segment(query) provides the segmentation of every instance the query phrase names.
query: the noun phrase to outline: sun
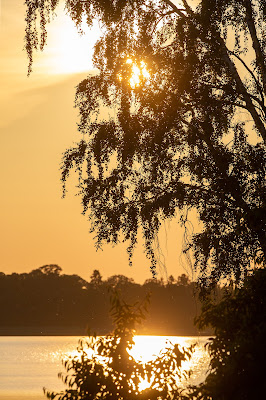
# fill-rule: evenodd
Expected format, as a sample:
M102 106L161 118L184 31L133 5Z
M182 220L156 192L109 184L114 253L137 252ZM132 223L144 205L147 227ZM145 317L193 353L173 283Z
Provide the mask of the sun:
M138 64L130 58L127 58L125 62L126 65L130 67L130 72L126 74L126 78L132 90L133 89L134 89L141 85L145 80L145 82L150 78L150 74L144 61L142 61ZM120 82L124 79L123 73L118 73L118 78Z
M140 85L140 84L144 77L145 80L149 78L150 76L149 72L148 72L146 64L145 65L144 61L141 61L139 67L135 62L134 64L133 60L129 58L126 62L127 64L131 64L132 66L132 74L129 80L131 88L133 89Z

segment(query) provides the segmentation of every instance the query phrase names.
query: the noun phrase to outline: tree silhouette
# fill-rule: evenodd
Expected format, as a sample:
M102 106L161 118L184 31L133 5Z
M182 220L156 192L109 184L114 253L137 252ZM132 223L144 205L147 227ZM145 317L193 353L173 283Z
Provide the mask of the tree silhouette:
M175 279L173 275L171 275L169 276L167 281L168 285L173 285L175 283Z
M90 283L94 286L96 287L102 283L102 277L99 271L100 270L94 270L90 278Z
M208 285L225 277L240 279L255 264L262 265L265 261L266 248L265 231L265 173L266 109L264 104L266 91L265 32L265 0L200 0L197 7L185 0L173 3L169 0L150 1L142 0L65 0L66 9L79 28L83 17L91 26L95 17L101 21L103 34L96 44L93 61L98 73L82 81L77 88L76 105L80 111L79 130L83 137L77 145L66 151L63 159L62 180L64 185L71 169L79 173L79 186L84 212L88 213L99 247L103 241L117 243L120 238L129 242L128 251L130 260L140 229L144 238L147 257L151 260L151 269L155 275L156 262L153 249L153 241L163 220L173 218L179 209L182 223L187 229L189 210L196 209L203 229L192 237L186 248L194 249L195 265L201 273L201 283ZM36 2L26 0L27 9L26 48L30 60L29 73L31 69L34 50L45 45L46 38L46 26L50 15L58 4L58 0L43 0ZM102 106L117 110L115 118L97 119ZM36 24L39 19L40 29Z

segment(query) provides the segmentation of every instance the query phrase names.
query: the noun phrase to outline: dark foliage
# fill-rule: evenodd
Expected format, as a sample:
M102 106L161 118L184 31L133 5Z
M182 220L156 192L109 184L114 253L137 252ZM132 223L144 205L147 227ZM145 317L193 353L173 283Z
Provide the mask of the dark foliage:
M195 398L207 400L247 400L264 398L266 389L265 374L266 344L265 340L266 328L266 274L265 270L256 270L254 274L246 279L244 285L239 289L235 289L229 288L228 292L222 301L218 304L206 303L199 321L200 327L210 325L214 330L215 337L211 339L208 345L211 357L210 372L205 382L195 390Z
M185 395L185 390L178 386L179 379L189 376L189 371L181 371L181 362L190 358L193 346L187 350L181 349L176 345L169 346L154 360L144 364L135 360L129 353L134 343L135 327L144 319L147 305L138 303L130 305L121 300L116 293L112 296L111 305L111 314L114 321L115 328L113 333L105 337L92 337L88 340L81 340L78 349L78 355L63 362L68 374L65 378L60 374L69 388L59 394L45 390L48 399L65 400L94 400L98 399L131 400L169 400L175 399L184 400L189 398ZM141 391L138 386L144 378L148 380L150 387Z

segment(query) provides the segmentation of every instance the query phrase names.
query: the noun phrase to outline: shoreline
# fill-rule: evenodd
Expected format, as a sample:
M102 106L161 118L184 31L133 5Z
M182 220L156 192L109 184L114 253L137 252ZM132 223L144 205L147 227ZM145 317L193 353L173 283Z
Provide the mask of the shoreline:
M112 330L106 329L89 329L83 326L58 326L53 325L49 326L0 326L0 337L7 336L73 336L77 336L81 337L86 336L103 336L107 335L112 334ZM144 327L136 330L136 335L163 336L183 336L181 337L190 336L206 336L213 335L212 330L208 329L201 331L195 328L190 330L184 329L173 330L162 327L157 328L153 329L146 329Z
M84 333L80 334L76 333L70 334L57 334L53 333L49 334L30 334L14 333L10 334L10 333L2 333L1 332L0 337L52 337L85 337L94 336L96 335L92 335ZM171 334L163 333L164 334L156 333L152 334L146 333L141 333L137 332L135 336L152 336L173 337L206 337L213 336L214 334L210 332L202 332L198 333L194 332L190 334L184 334L169 333ZM104 336L108 334L105 333L97 333L96 336Z

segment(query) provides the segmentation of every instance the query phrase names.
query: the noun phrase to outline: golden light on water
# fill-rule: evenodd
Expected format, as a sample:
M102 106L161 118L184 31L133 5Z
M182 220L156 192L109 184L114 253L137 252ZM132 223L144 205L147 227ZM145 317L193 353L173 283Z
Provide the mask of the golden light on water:
M139 335L134 337L135 344L129 352L130 355L134 357L135 360L144 363L144 364L154 359L163 351L173 345L178 344L181 348L188 349L192 344L197 343L195 350L190 360L185 360L181 362L181 372L191 370L193 373L192 378L189 382L192 384L199 384L202 380L202 371L206 371L208 366L209 360L208 355L204 346L207 338L197 338L173 336L165 337L167 336L157 336ZM146 379L140 379L139 392L149 387L152 384ZM65 357L72 359L74 357L80 357L80 353L76 350L75 350L65 353ZM92 355L91 349L87 352ZM178 382L182 385L182 381Z
M143 362L144 364L154 359L159 355L160 351L168 348L177 343L178 343L181 348L186 348L191 345L185 337L174 337L154 336L150 336L140 335L134 337L135 344L132 349L129 353L133 356L135 360ZM191 360L185 360L181 362L181 370L185 371L191 369L193 364ZM140 379L139 390L141 391L147 389L151 384L147 378L145 379Z
M136 360L144 362L144 363L149 361L158 356L159 352L169 346L171 343L174 344L176 343L176 338L178 338L178 343L182 347L186 347L186 338L180 337L174 337L156 336L138 335L134 337L135 344L130 352L130 353Z

